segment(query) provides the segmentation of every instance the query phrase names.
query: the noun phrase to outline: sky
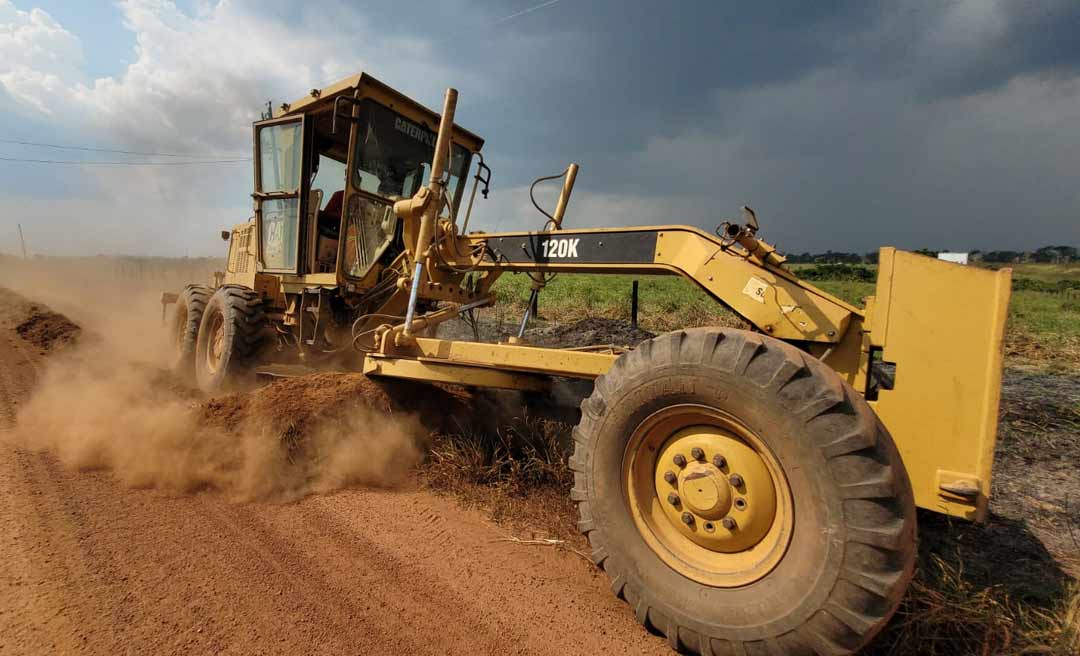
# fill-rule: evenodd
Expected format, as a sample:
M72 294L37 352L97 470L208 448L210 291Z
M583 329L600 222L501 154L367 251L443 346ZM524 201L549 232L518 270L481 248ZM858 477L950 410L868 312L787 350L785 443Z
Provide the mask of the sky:
M788 252L871 251L881 246L959 250L1023 249L1080 243L1080 5L1076 0L947 0L736 3L732 0L443 0L427 2L312 0L119 0L0 0L0 158L135 163L107 166L0 161L0 252L17 252L20 223L32 253L51 254L221 255L220 230L251 217L251 162L144 166L180 158L44 148L6 142L18 141L218 159L250 158L251 125L270 98L278 105L361 69L436 109L447 86L460 90L457 123L485 137L484 156L494 170L491 198L479 202L470 225L484 230L540 229L544 219L529 203L528 184L575 161L581 166L565 226L613 226L681 223L711 229L749 204L758 213L762 237Z

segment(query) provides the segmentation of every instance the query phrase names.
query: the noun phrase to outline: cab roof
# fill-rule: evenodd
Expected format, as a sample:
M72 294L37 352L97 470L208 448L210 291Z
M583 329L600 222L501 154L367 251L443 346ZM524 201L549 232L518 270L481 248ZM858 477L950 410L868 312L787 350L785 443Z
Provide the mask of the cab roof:
M363 96L373 97L384 102L389 107L425 124L433 131L437 131L440 119L440 114L406 96L370 75L360 72L321 88L312 89L309 94L289 104L283 104L273 112L274 118L297 115L332 107L335 98L344 95L352 95L358 88ZM479 151L484 143L483 139L474 133L463 128L454 123L454 141L474 151Z

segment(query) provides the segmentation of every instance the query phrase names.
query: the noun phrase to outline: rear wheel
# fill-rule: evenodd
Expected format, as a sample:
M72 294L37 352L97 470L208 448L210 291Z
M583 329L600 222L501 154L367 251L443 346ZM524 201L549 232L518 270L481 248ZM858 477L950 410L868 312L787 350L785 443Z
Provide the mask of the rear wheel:
M194 361L196 377L200 389L209 393L243 388L252 382L253 369L265 341L267 325L261 297L254 290L229 284L218 289L210 299L203 314Z
M679 331L653 339L618 359L582 406L582 419L575 433L573 498L578 502L581 529L592 543L594 561L608 572L614 592L632 604L638 621L665 634L673 647L708 654L843 654L862 647L883 625L899 603L913 571L915 551L915 510L909 482L893 441L864 400L822 362L779 340L739 330L710 328Z
M194 366L198 335L205 308L214 291L211 287L200 285L188 285L179 296L174 309L170 326L170 332L172 347L172 360L171 365L174 372L188 382L194 379Z

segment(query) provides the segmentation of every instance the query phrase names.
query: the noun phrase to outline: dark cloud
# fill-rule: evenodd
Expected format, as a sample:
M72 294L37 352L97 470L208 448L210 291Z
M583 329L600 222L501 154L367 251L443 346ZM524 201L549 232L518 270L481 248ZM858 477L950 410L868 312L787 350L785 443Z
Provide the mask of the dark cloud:
M480 107L481 125L504 180L517 185L576 160L584 164L579 183L594 210L613 207L612 198L637 198L653 217L619 205L620 213L575 216L587 224L682 221L709 227L747 201L763 211L770 235L792 250L836 248L871 249L885 242L905 247L1032 247L1048 241L1080 241L1080 202L1068 172L1080 165L1080 137L1067 126L1080 118L1076 71L1079 40L1067 38L1079 12L1076 3L969 2L813 3L793 11L788 3L561 3L531 23L485 41L504 52L517 40L519 51L494 66L497 113ZM554 33L548 52L529 52L529 35ZM466 48L461 59L477 56Z
M1080 192L1072 181L1080 163L1080 4L1072 0L911 0L903 2L763 2L566 0L508 21L495 22L540 0L451 0L419 6L379 0L358 5L334 0L307 3L233 1L222 13L233 18L216 28L236 37L234 54L199 63L199 76L191 76L181 48L160 50L142 73L168 92L113 113L105 128L93 128L103 142L192 150L246 148L247 123L268 96L279 102L359 66L435 108L446 85L460 88L459 122L487 138L486 159L495 167L495 196L477 226L539 227L525 190L532 178L561 170L571 159L583 165L569 219L578 224L685 222L710 227L746 202L760 210L767 235L791 250L870 249L884 242L904 247L1028 248L1050 242L1080 242ZM227 170L199 198L220 208L245 205L251 171ZM119 101L141 98L139 77L113 95ZM165 199L192 187L179 182L160 191ZM86 135L68 134L64 139L83 144Z

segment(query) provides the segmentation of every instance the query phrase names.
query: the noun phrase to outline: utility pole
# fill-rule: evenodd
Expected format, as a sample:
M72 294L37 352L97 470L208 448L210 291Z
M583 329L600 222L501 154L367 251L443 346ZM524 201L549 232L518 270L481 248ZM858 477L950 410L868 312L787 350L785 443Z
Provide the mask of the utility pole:
M27 254L23 232L21 227L21 223L18 224L18 229L20 240L23 258L27 260Z

